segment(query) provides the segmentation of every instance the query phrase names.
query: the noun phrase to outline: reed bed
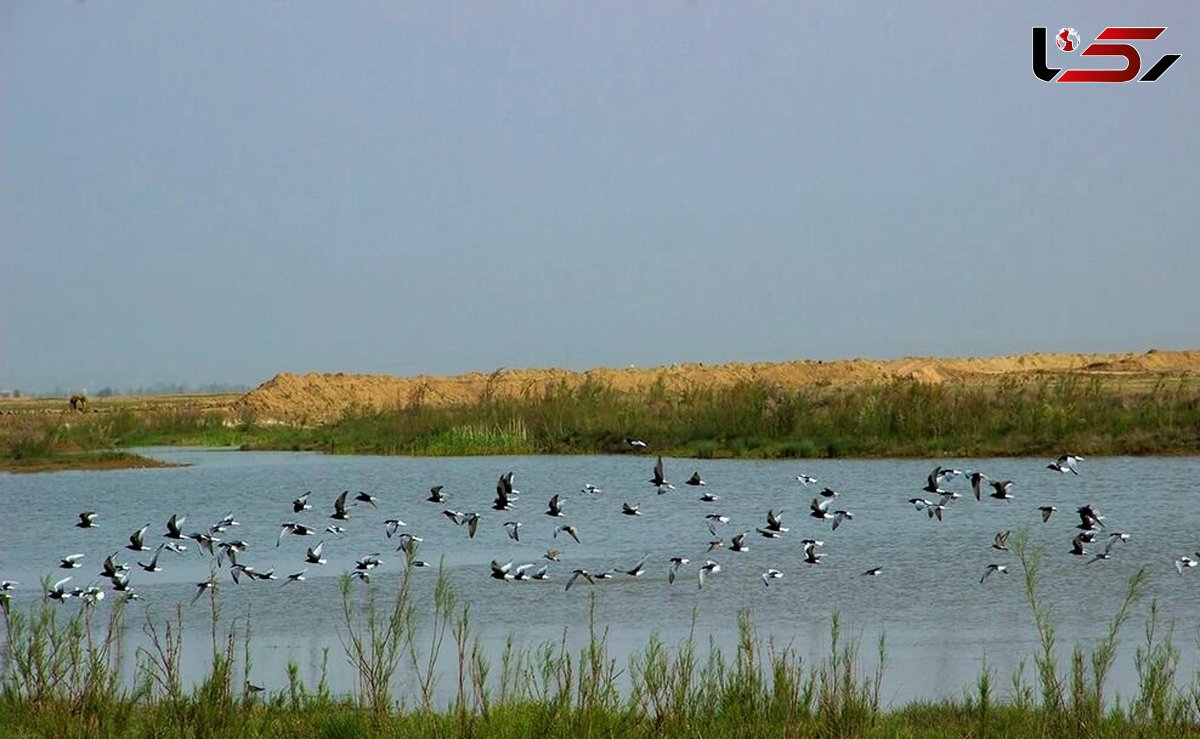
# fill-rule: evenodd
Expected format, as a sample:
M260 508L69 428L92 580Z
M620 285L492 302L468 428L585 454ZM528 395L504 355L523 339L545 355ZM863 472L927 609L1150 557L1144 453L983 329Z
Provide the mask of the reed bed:
M738 614L735 648L723 651L693 632L673 645L653 635L622 664L614 657L593 606L582 648L570 648L567 634L537 646L517 647L511 638L498 655L486 652L472 629L470 606L459 599L442 573L430 602L415 602L409 585L413 562L393 583L364 587L344 579L338 636L342 654L358 675L353 693L332 694L323 675L314 687L300 680L298 665L289 665L284 688L258 691L251 657L251 614L224 619L216 590L207 597L211 624L204 677L189 687L182 682L183 621L181 608L161 621L147 615L141 625L149 644L135 649L135 679L123 678L127 651L121 637L130 614L124 603L60 605L44 600L22 611L2 601L6 641L0 671L0 736L255 736L578 737L582 736L813 737L1174 737L1200 734L1200 675L1181 675L1172 633L1151 602L1136 652L1138 692L1124 700L1110 700L1105 687L1122 633L1144 597L1145 573L1134 574L1103 638L1089 649L1076 644L1064 664L1050 613L1041 596L1041 554L1021 535L1015 546L1040 647L1033 657L1033 683L1020 667L1002 696L987 665L961 699L883 707L879 695L887 664L886 641L881 636L871 657L864 657L859 637L847 633L838 614L830 617L826 656L809 664L789 645L758 637L749 611ZM437 676L450 677L450 699L437 702ZM411 677L404 691L394 679L401 669Z
M598 453L628 451L624 438L651 439L658 450L692 457L1007 456L1059 454L1064 447L1086 454L1196 453L1200 448L1200 385L1180 381L1136 389L1072 376L1031 383L1011 381L980 387L900 381L879 385L837 389L785 389L758 382L670 391L662 384L643 393L620 392L598 381L530 390L520 397L481 396L474 404L435 408L415 402L381 410L351 411L338 421L316 429L266 429L249 435L245 443L258 448L306 448L332 451L399 454Z

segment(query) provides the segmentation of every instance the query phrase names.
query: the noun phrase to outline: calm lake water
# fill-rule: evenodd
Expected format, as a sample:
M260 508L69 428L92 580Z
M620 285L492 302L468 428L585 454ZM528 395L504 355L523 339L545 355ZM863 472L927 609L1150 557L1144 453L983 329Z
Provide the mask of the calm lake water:
M1132 658L1151 598L1174 625L1183 676L1195 674L1200 613L1200 567L1178 576L1173 561L1200 548L1200 505L1195 494L1200 458L1094 458L1081 463L1078 477L1051 472L1043 459L955 459L943 463L1014 481L1013 501L975 500L962 477L947 485L965 496L949 505L943 522L932 521L905 501L920 492L934 461L724 461L664 460L676 492L658 496L649 481L654 459L644 455L589 457L402 458L155 448L150 455L193 466L169 469L0 476L0 579L17 580L12 604L23 609L41 598L40 580L74 575L71 585L108 584L98 575L103 558L113 552L132 565L131 582L144 599L131 605L127 649L146 641L140 629L146 615L160 622L183 602L188 635L183 667L193 679L207 670L208 601L187 605L213 564L191 541L186 555L162 552L160 573L145 573L134 564L151 554L125 551L130 533L149 522L148 544L158 546L171 514L186 515L185 532L206 528L231 510L241 525L220 536L245 540L251 548L239 559L260 571L274 568L281 581L234 584L222 570L218 595L226 617L251 615L253 679L273 691L286 685L286 663L295 661L309 686L315 686L325 648L332 690L349 694L356 686L338 639L339 579L363 555L379 552L384 562L365 587L394 593L403 560L385 534L383 520L400 517L422 542L419 558L443 566L484 642L496 655L509 635L525 646L562 639L564 626L573 645L586 638L590 591L595 593L597 624L608 629L611 650L622 660L657 631L670 646L695 628L702 640L732 645L739 609L748 608L760 636L791 644L808 660L825 655L831 614L838 612L850 633L862 637L863 668L873 669L875 640L884 632L888 645L883 698L888 703L959 695L972 685L986 659L1004 690L1022 658L1031 661L1038 644L1016 556L990 547L997 532L1027 528L1033 544L1045 546L1045 598L1053 611L1060 645L1094 645L1119 606L1129 577L1141 566L1149 571L1148 595L1125 630L1112 688L1126 696L1136 684ZM1103 562L1069 554L1079 505L1097 506L1110 530L1130 533ZM380 504L353 507L343 535L288 536L276 547L281 522L293 520L325 529L338 492L372 492ZM540 563L548 547L562 551L548 582L504 582L488 578L490 560ZM809 502L825 484L842 493L834 502L855 515L836 531L808 515ZM563 588L573 569L629 569L648 553L646 573ZM730 517L717 534L726 541L746 531L749 552L708 552L707 512ZM521 495L512 512L491 511L496 478L513 469ZM327 565L308 565L307 581L284 585L287 574L301 570L306 547L323 540ZM770 508L784 511L785 537L771 541L754 533ZM475 539L442 515L444 508L483 514ZM801 538L823 539L825 559L818 565L804 564ZM433 568L416 571L415 593L423 604L437 575ZM666 577L672 555L692 561L671 587ZM557 492L567 501L562 519L546 516L546 501ZM697 567L711 557L722 569L697 588ZM309 489L314 510L293 515L290 501ZM83 567L69 571L56 567L61 556L84 552ZM79 511L97 510L97 529L75 528ZM562 522L576 526L582 543L552 534ZM502 522L523 521L520 543L507 538ZM446 504L424 501L433 484L445 485ZM990 563L1007 564L1011 574L979 579ZM709 485L695 489L681 483L698 469ZM769 567L785 573L766 588L759 576ZM806 489L794 478L803 471L821 482ZM640 504L642 516L622 515L624 501ZM1059 508L1048 524L1041 521L1039 505ZM585 482L601 486L599 495L579 492ZM700 502L700 490L720 496L716 503ZM445 649L443 669L452 670L452 649ZM860 574L877 565L885 568L877 578ZM1088 550L1103 551L1103 532ZM55 607L75 612L78 600ZM452 689L447 671L441 696Z

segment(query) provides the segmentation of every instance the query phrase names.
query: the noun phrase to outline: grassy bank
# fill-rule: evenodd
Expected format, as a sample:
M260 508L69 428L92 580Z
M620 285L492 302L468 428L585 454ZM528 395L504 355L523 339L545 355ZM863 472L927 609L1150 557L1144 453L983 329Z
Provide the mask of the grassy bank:
M427 405L418 397L389 409L349 410L338 421L314 428L294 428L192 408L168 408L136 412L126 409L100 415L25 419L8 425L4 450L9 459L66 449L100 449L159 444L230 445L256 449L315 450L337 453L444 455L554 453L607 453L629 451L625 437L645 438L657 452L702 458L725 457L796 458L827 457L1056 456L1066 450L1079 454L1200 454L1200 383L1178 380L1136 385L1066 376L1030 382L1010 380L978 387L905 381L846 388L786 389L756 382L670 391L661 385L644 392L621 392L599 382L541 388L514 399L485 392L473 403L447 407Z
M673 394L660 387L645 393L622 393L598 383L552 388L513 399L482 398L472 405L434 409L417 404L371 413L349 413L341 421L313 431L250 440L253 445L287 448L288 443L340 452L430 454L615 452L627 450L624 437L645 438L659 451L694 457L763 457L980 456L1057 455L1067 448L1082 454L1167 454L1200 452L1200 384L1162 383L1139 389L1067 377L1035 383L1008 382L979 387L899 381L882 385L836 389L782 389L759 383L745 383L723 388L698 387Z
M539 646L519 648L510 640L499 655L486 653L474 632L469 606L459 601L443 575L430 602L414 602L409 587L411 568L383 587L343 582L338 634L342 655L357 671L356 689L345 695L334 695L323 676L315 686L303 684L296 665L288 665L286 676L259 676L251 660L252 624L249 616L226 619L216 590L208 598L212 624L206 676L193 688L185 688L181 675L182 612L158 622L147 614L142 625L150 645L136 650L136 678L131 686L121 679L128 603L36 604L25 613L3 602L7 648L0 677L0 736L252 736L578 737L582 736L827 737L1193 737L1200 731L1200 676L1181 675L1171 633L1151 603L1136 656L1138 691L1118 702L1108 700L1106 686L1121 636L1143 596L1145 572L1136 573L1108 622L1107 635L1089 648L1077 644L1063 666L1050 615L1043 604L1039 552L1029 552L1023 535L1016 544L1033 625L1042 646L1032 657L1032 679L1023 667L1004 683L986 667L958 699L888 708L881 706L879 689L888 663L885 638L865 652L835 614L824 637L829 651L814 663L806 663L792 646L759 639L747 611L738 616L736 646L724 652L694 634L673 645L652 637L622 664L611 654L606 630L591 617L585 644L577 651L568 647L567 634ZM436 701L437 664L450 665L449 700ZM256 692L256 681L270 682L273 688ZM409 688L399 695L401 671Z
M115 451L99 451L97 452L70 452L52 453L40 456L17 458L0 458L0 472L25 473L52 472L70 470L108 470L174 467L179 465L131 453Z

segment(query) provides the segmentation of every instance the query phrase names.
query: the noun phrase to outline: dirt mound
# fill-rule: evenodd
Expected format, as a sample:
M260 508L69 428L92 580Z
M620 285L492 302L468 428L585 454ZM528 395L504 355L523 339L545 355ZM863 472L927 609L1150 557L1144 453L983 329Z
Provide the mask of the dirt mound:
M787 388L852 386L903 379L931 383L990 383L1006 377L1062 374L1130 378L1174 376L1200 376L1200 351L1151 351L1141 354L1033 354L986 358L934 358L912 357L895 360L852 359L827 362L808 360L775 363L679 364L650 368L600 368L579 372L553 368L509 370L444 377L429 376L403 377L338 373L280 374L235 401L233 410L250 414L261 423L312 425L335 420L349 411L398 408L416 405L439 406L476 402L482 398L519 396L562 385L572 388L590 378L620 391L647 391L660 382L671 392L699 386L726 386L743 381L760 381Z

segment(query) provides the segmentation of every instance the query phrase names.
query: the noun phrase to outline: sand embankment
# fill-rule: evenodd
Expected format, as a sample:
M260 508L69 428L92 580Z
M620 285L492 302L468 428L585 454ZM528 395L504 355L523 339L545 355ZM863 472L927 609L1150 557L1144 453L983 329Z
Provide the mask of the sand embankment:
M1200 350L1176 351L1150 351L1143 353L1105 354L1027 354L985 358L937 358L915 357L892 360L854 359L824 362L808 360L772 363L680 364L650 368L596 369L581 372L558 369L519 369L445 377L429 376L403 377L338 373L280 374L233 402L232 411L251 414L258 422L310 425L337 419L348 409L387 409L421 403L432 407L475 402L489 394L499 397L520 395L563 384L572 387L592 378L620 391L642 391L661 381L671 390L702 386L724 386L743 381L761 381L787 388L852 386L907 379L931 383L987 384L1007 378L1034 378L1052 375L1074 374L1134 381L1178 377L1200 377Z

